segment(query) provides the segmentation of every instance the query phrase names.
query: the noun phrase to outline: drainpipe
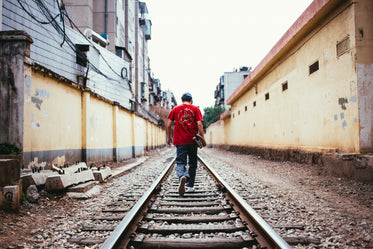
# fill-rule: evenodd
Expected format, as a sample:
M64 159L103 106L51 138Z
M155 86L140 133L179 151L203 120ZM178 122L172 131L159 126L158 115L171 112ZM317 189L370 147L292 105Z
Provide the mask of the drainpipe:
M130 52L129 45L129 24L128 26L129 20L129 13L128 15L129 11L128 0L125 0L125 46L128 52L129 50Z
M105 0L105 19L104 32L107 37L107 21L108 15L107 4L108 6L107 0Z

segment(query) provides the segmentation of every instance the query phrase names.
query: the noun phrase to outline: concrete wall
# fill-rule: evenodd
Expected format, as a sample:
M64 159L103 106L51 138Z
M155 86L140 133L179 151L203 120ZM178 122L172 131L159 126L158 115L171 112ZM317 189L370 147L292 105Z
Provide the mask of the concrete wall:
M30 57L30 44L32 43L32 39L23 31L9 31L0 33L0 96L1 96L0 103L0 143L8 142L8 143L16 145L18 148L22 148L23 140L23 106L24 84L25 61Z
M356 49L357 77L357 89L359 113L360 131L360 150L363 152L373 152L373 117L372 113L373 107L373 36L373 1L364 0L359 0L355 6L355 21L356 19L355 28Z
M24 93L25 71L28 71L27 61L29 61L30 51L30 45L32 41L28 34L22 31L7 31L5 32L0 32L0 115L0 143L9 143L16 146L22 152L24 128L23 125ZM14 210L19 208L22 189L20 178L20 170L23 163L22 153L18 155L0 155L0 206L10 210Z
M207 130L205 135L206 139L206 143L210 145L219 145L226 144L225 136L225 132L224 125L225 124L223 120L220 120L210 125Z
M58 156L67 155L70 162L81 161L82 137L82 112L81 108L82 104L81 92L73 87L58 81L39 71L34 69L28 69L25 79L24 112L24 121L23 148L26 165L36 157L41 160L50 162Z
M93 7L94 5L93 0L67 0L63 2L66 6L66 10L69 15L74 16L74 21L77 26L83 31L88 28L92 28L93 26ZM75 15L74 14L74 13L80 13Z
M241 98L232 104L232 126L230 130L231 138L230 143L241 145L246 144L266 147L270 146L285 147L302 147L307 150L335 150L347 152L359 152L359 137L358 110L356 100L356 77L354 63L354 42L351 41L351 52L336 58L336 42L354 34L354 15L351 7L340 14L339 10L325 28L315 30L304 38L307 42L295 48L284 61L280 63L264 76L258 83L257 91L253 88L243 94ZM317 61L320 69L310 75L308 67ZM281 85L287 82L289 88L283 91ZM236 132L241 130L243 124L246 129L242 132ZM348 104L339 104L349 100ZM251 103L256 100L256 107ZM341 141L340 137L346 138Z
M153 123L121 107L117 103L109 101L89 91L83 91L75 86L61 82L35 69L28 70L25 81L24 144L23 149L25 167L36 158L41 162L51 162L59 158L64 158L66 163L73 163L77 161L86 161L87 163L123 160L136 156L143 155L148 144L147 138L159 141L154 147L163 146L166 142L165 131ZM149 133L146 127L150 127L159 133Z
M128 25L127 36L128 36L127 45L127 49L132 58L135 58L135 49L136 43L135 45L136 37L136 31L135 33L136 26L134 25ZM128 1L128 12L127 17L128 23L134 23L137 21L136 18L137 14L136 13L136 8L134 7L138 1L136 0L125 0ZM134 81L134 78L130 80ZM133 75L132 75L133 77L135 76Z
M373 112L373 89L372 85L373 53L373 21L372 16L373 2L368 0L351 1L331 0L315 0L253 71L241 84L227 101L231 106L231 115L223 114L220 121L207 128L206 139L210 145L257 155L267 159L298 161L296 162L323 164L329 173L370 183L373 181L373 172L372 157L365 153L373 152L372 134ZM317 62L319 68L311 70Z
M262 65L261 71L256 70L241 85L230 100L232 106L230 119L224 121L223 129L212 133L210 127L207 132L207 140L214 144L225 143L231 145L270 148L294 149L317 152L335 152L358 153L364 151L372 151L371 139L372 108L371 66L372 54L371 46L358 45L355 38L356 34L356 16L363 16L359 11L366 11L366 16L371 16L368 7L356 9L360 4L371 5L370 1L361 1L357 4L344 1L330 1L306 23L297 34L284 34L290 37L287 43L281 44L282 48ZM364 66L356 64L356 59L362 46L367 58ZM348 45L344 53L337 55L337 44L348 38ZM318 70L310 74L310 65L318 61L319 65ZM364 25L367 30L371 30L371 21L364 20L360 26ZM228 133L224 142L215 133ZM371 38L364 43L371 44ZM287 89L283 89L283 84L287 84ZM321 1L314 1L313 5L317 4ZM276 46L284 41L284 37ZM364 142L365 148L361 147Z
M117 46L124 47L125 49L126 45L126 14L125 9L126 11L125 5L125 1L121 0L117 0L116 7L116 15L117 21L116 30L116 34L119 34L115 36L115 45Z
M133 114L121 109L119 109L118 123L118 127L116 128L120 131L120 135L118 135L118 143L117 143L119 158L117 159L121 160L127 158L132 157L133 153L132 148L134 136L132 132L133 125L132 120L132 116L135 114Z
M106 103L99 99L91 96L86 98L87 102L87 106L86 131L87 129L86 137L87 161L109 161L113 160L113 132L117 132L113 130L113 111L111 103Z
M153 146L154 148L165 145L166 141L165 131L153 123L121 107L118 103L109 101L90 91L83 91L74 85L62 82L41 71L36 66L31 66L27 71L25 78L24 115L24 128L23 145L24 165L26 166L36 158L40 162L50 163L60 159L70 164L76 161L84 161L89 164L94 162L119 161L144 154L150 140L157 141ZM151 133L150 128L158 132Z

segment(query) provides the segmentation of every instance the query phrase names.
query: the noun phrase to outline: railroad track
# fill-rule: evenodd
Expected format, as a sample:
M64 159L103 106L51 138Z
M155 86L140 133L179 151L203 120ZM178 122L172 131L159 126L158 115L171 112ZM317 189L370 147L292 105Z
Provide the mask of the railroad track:
M163 162L159 162L150 166L145 169L140 167L132 170L124 176L112 179L107 183L105 189L97 201L82 201L86 211L81 213L79 218L65 221L65 223L75 224L65 233L70 235L65 246L67 248L74 248L87 246L90 248L99 248L105 241L120 223L121 221L144 194L155 180L159 174L168 162L172 161L173 157L167 159ZM130 178L135 179L130 181Z
M115 229L111 226L110 230L114 230L100 247L104 249L115 248L291 248L244 200L199 157L199 165L196 178L196 191L192 193L186 193L182 198L177 194L178 180L174 171L175 161L173 160L146 192L134 205Z

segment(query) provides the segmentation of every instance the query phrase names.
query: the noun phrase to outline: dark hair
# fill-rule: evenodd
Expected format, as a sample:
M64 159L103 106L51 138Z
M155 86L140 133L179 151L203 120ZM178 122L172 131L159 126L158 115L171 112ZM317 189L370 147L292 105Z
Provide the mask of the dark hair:
M192 99L192 95L189 93L187 92L183 94L181 98L183 102L184 101L190 102Z

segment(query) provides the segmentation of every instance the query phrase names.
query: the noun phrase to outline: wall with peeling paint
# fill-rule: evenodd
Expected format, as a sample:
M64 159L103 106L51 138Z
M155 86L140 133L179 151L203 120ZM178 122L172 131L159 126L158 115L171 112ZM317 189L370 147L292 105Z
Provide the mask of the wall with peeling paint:
M356 23L355 34L357 51L356 52L357 74L358 96L360 131L360 150L366 152L372 152L373 150L373 108L373 37L373 1L358 1L356 8Z
M34 160L34 157L41 157L48 161L59 155L68 153L71 160L80 160L81 156L82 141L81 94L77 89L52 79L37 71L29 69L26 74L25 79L24 108L24 139L23 150L26 154L26 161Z
M372 92L372 38L365 42L368 45L358 44L356 40L358 26L362 26L371 34L372 26L372 2L367 0L355 1L346 1L332 0L323 5L317 0L305 12L274 47L253 73L245 80L228 101L231 106L231 116L221 121L225 124L215 124L207 129L206 140L212 144L220 144L241 146L300 150L318 152L345 152L349 153L372 152L373 148L371 143L372 129ZM359 65L358 54L363 47L366 64L363 66ZM358 16L362 16L361 12L365 12L366 18L358 25L355 20ZM356 8L362 5L366 8ZM220 134L225 134L223 140ZM315 12L318 6L320 11Z
M30 58L30 44L32 40L24 31L2 31L0 35L0 101L0 142L8 142L15 145L23 151L23 166L28 167L36 162L44 165L52 163L61 166L83 160L89 164L93 162L114 161L122 160L144 154L147 149L166 145L166 135L164 130L151 120L130 111L117 102L109 100L87 88L82 89L79 85L33 62Z
M145 149L150 147L154 148L165 144L165 131L153 123L121 107L116 103L111 103L88 91L82 91L74 86L63 83L29 67L25 75L24 114L24 138L23 145L24 163L26 167L35 160L39 162L54 162L71 164L77 161L85 161L89 164L94 162L113 161L118 161L145 154ZM150 140L158 141L151 145ZM151 133L151 129L158 132Z
M22 148L23 140L23 103L24 81L24 71L27 67L24 63L30 55L30 43L32 43L32 39L23 31L6 31L0 33L0 118L0 143L8 142L8 143L16 145L18 148Z
M358 87L359 105L360 127L360 150L363 152L372 152L373 150L373 104L373 61L370 65L362 64L358 64ZM373 50L373 46L371 46L371 54Z
M64 84L60 84L53 80L36 71L32 71L32 73L26 75L25 84L25 134L31 134L30 143L25 143L24 148L27 150L31 148L37 149L42 148L45 150L76 149L81 148L81 93L75 89Z

